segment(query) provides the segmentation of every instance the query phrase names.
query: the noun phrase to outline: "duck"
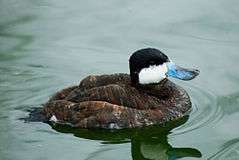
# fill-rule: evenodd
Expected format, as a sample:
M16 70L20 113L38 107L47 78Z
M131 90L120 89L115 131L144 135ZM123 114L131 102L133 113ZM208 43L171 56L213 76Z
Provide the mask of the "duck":
M69 87L55 93L43 106L41 113L47 120L49 122L67 125L77 128L84 128L88 129L92 128L113 129L136 128L161 124L178 119L186 115L190 112L192 104L188 93L181 87L177 85L169 79L170 77L188 81L193 79L199 75L199 70L184 68L177 65L165 54L159 50L154 48L146 48L135 51L129 58L129 66L130 74L124 73L119 73L104 75L90 75L80 81L79 85Z

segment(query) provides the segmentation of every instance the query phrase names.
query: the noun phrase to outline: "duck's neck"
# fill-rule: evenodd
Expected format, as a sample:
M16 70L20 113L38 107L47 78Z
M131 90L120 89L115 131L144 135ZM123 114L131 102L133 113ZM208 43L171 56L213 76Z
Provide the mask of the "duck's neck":
M140 91L141 92L143 92L156 97L161 98L167 96L165 97L169 96L164 94L168 92L165 92L165 83L167 83L168 79L165 79L163 80L159 83L155 84L157 83L153 84L138 84L133 87L138 88L136 89Z

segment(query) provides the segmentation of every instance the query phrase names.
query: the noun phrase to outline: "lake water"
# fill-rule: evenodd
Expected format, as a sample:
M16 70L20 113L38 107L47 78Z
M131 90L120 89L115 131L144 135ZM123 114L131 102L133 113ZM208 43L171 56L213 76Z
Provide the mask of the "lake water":
M0 125L0 160L69 160L114 160L168 159L173 160L180 157L184 159L239 160L239 84L239 17L239 0L182 0L178 1L168 0L142 0L138 1L120 0L89 1L73 0L43 0L39 1L31 0L18 1L14 0L0 0ZM147 131L140 130L134 131L110 132L101 131L73 130L69 128L54 126L38 122L26 123L20 119L27 116L29 109L41 106L55 92L67 86L78 84L83 77L90 74L101 74L119 72L129 72L128 65L128 58L132 52L145 47L154 47L163 51L176 63L188 67L194 67L200 69L201 73L197 79L189 82L174 81L184 87L190 95L193 103L193 109L188 120L183 120L176 126L157 128ZM199 153L203 154L201 158L191 158L198 157Z

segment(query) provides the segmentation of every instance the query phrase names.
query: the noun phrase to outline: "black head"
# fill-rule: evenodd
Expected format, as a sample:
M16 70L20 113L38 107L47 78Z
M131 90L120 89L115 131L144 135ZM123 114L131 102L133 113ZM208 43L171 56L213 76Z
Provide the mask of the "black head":
M130 56L129 62L131 81L132 85L135 85L139 83L139 73L142 69L147 68L154 65L161 65L167 62L169 62L169 58L163 53L160 50L152 48L144 48L146 49L142 49L135 52Z

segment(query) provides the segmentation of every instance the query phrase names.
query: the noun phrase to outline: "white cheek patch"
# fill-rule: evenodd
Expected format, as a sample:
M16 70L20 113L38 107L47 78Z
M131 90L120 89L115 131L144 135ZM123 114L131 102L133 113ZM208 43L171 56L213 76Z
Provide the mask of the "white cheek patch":
M162 80L166 78L166 74L168 71L167 64L165 63L161 65L154 65L147 68L142 69L139 74L139 83L142 84L158 83Z

